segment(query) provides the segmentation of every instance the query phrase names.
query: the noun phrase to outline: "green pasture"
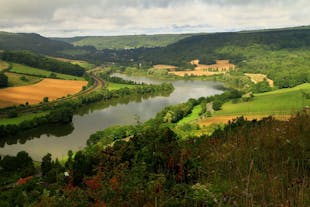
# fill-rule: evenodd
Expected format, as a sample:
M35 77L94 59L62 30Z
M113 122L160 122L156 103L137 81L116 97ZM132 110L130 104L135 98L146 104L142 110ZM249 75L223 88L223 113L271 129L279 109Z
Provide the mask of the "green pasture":
M22 74L38 76L48 78L50 77L52 73L56 75L56 78L68 80L84 80L84 78L82 77L78 77L70 75L57 73L41 69L31 67L15 63L12 64L12 69L10 69L10 73L11 72Z

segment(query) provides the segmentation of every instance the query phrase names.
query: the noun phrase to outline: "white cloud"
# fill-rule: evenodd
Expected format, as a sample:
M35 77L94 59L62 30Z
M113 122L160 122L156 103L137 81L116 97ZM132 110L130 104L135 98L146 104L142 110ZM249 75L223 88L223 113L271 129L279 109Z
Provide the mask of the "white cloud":
M0 0L0 30L15 32L34 32L49 36L99 35L154 33L197 32L229 31L246 29L267 28L306 25L310 25L310 2L306 0L221 0L114 0L52 0Z

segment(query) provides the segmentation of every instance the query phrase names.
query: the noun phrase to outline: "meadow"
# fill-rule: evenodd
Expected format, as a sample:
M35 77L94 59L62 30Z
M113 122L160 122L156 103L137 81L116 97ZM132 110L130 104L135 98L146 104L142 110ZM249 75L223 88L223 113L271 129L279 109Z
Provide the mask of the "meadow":
M11 72L28 75L38 76L42 77L46 77L46 78L50 77L61 79L70 80L84 80L84 78L70 75L57 73L36 68L23 65L15 63L13 63L11 68L10 71ZM53 77L53 74L55 74L55 76Z

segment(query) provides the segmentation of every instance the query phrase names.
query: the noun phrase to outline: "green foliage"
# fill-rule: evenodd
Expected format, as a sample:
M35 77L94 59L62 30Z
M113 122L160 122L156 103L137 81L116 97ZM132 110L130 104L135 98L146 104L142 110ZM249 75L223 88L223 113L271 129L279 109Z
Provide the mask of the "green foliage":
M0 88L5 87L9 86L8 85L8 78L4 73L0 73Z
M35 172L35 170L32 158L29 156L27 152L23 151L21 151L15 156L10 156L8 155L3 157L0 161L0 167L3 169L0 169L0 175L3 175L7 177L12 176L11 173L17 174L16 173L22 177L26 177L34 174Z
M31 67L42 68L42 69L50 71L59 73L72 75L77 76L83 76L83 75L85 71L83 68L78 65L73 64L66 62L59 61L51 58L36 54L26 51L14 51L16 52L8 51L4 51L1 56L3 60L13 62L24 64Z

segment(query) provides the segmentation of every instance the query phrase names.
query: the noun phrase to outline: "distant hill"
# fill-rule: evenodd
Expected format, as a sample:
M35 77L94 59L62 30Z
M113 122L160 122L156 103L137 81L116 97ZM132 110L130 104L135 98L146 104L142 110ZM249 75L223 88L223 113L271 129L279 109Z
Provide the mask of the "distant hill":
M193 34L159 34L157 35L137 35L115 36L86 36L82 37L62 38L53 38L54 40L58 40L70 43L76 46L95 46L98 50L107 49L131 49L145 47L145 48L164 47L168 45L176 42L182 39L193 36Z
M16 33L0 32L0 50L27 50L46 55L61 56L65 55L68 56L71 51L75 51L75 54L79 52L80 53L88 53L92 48L87 47L79 48L75 47L68 43L61 41L53 40L34 33Z

